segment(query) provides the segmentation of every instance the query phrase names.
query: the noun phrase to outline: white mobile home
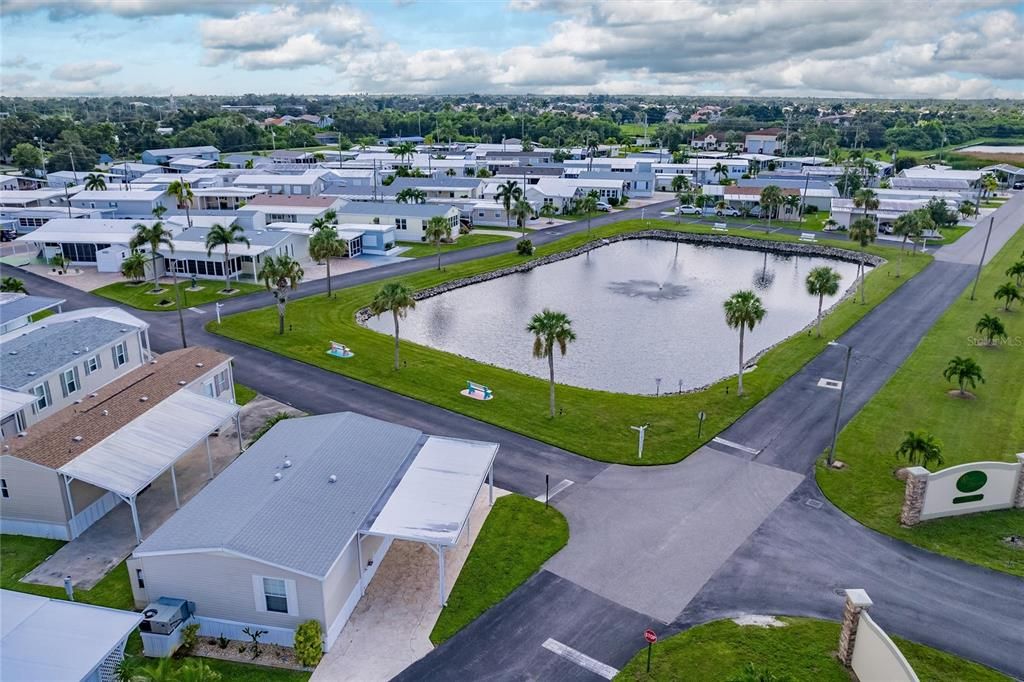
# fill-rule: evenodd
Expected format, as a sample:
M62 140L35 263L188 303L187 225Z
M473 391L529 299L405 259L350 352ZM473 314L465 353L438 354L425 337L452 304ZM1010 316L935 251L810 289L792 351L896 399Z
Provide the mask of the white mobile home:
M455 206L441 203L407 204L392 202L350 202L338 209L337 214L340 223L368 223L395 226L395 235L399 241L418 241L423 238L426 225L432 217L441 217L447 220L454 236L458 234L460 219L460 210Z

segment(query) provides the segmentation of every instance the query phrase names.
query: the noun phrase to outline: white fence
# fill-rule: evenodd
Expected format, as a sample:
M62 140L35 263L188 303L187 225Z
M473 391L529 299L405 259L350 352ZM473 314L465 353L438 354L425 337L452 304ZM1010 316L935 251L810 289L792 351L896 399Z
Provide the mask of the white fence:
M875 623L866 612L861 612L857 626L855 644L853 650L851 667L861 682L918 682L918 677L901 652L880 626Z

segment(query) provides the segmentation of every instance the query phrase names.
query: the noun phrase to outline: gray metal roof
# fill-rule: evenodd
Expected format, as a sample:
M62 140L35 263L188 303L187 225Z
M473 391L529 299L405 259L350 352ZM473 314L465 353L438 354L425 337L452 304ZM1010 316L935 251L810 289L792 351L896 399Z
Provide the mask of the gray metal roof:
M473 189L483 184L484 179L475 178L455 177L441 175L438 176L422 178L416 177L396 177L390 186L390 189L400 190L407 187L411 188L422 187L439 187L467 189Z
M61 299L38 296L25 295L12 298L0 297L0 324L5 324L13 320L27 316L63 304L66 299Z
M24 327L25 333L5 339L0 357L0 383L7 388L18 389L34 384L51 373L80 358L84 359L87 353L110 343L138 329L129 325L97 317L86 317L75 320L47 323L44 319L42 327Z
M386 215L424 217L443 216L454 207L446 203L404 204L396 202L357 202L347 203L336 211L340 215L346 214L365 215Z
M135 555L224 549L318 578L324 576L424 439L420 431L349 412L284 420L276 425L137 548ZM329 482L331 474L337 477L334 483Z

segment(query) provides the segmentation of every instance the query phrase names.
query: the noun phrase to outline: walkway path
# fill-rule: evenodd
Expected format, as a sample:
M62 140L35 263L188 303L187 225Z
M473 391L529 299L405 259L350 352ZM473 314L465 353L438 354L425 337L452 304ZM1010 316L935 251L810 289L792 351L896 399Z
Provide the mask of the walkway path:
M612 467L574 456L537 441L202 331L209 316L189 314L188 331L191 342L211 345L236 356L238 380L305 410L317 412L353 409L441 434L495 440L503 444L495 472L497 485L533 496L542 491L544 473L576 482L554 501L570 518L572 534L568 547L508 599L403 674L410 679L493 678L498 670L504 678L594 679L594 674L540 646L549 637L618 668L642 645L640 633L647 624L668 632L721 613L757 609L760 595L767 611L797 611L837 619L842 604L832 587L862 587L883 596L874 612L897 633L923 642L936 641L935 623L943 624L943 648L1022 676L1024 662L1011 656L1023 648L1021 580L946 559L873 533L823 503L821 509L799 506L817 490L809 471L829 438L837 393L816 387L818 377L840 377L842 353L836 348L825 351L721 435L745 449L716 444L702 449L680 464L655 468ZM934 263L859 322L842 340L855 346L843 423L875 393L972 277L972 267L962 262L981 254L976 241L953 261ZM339 288L430 267L430 263L410 261L335 278ZM147 314L155 349L175 347L177 323L167 314ZM1024 194L997 212L996 235L1007 238L1024 220ZM454 263L510 250L515 243L501 242L446 254L444 261ZM799 551L774 551L767 530L810 541ZM544 243L587 228L584 222L532 234L535 243ZM251 296L228 302L225 313L265 306L267 297ZM954 576L953 583L976 587L941 591L941 605L935 599L936 576ZM761 569L760 556L776 558L779 569ZM322 281L302 287L303 296L321 291ZM95 303L62 293L69 306ZM796 520L804 508L810 511L807 528ZM749 590L752 580L779 590ZM843 562L850 552L860 553L858 562ZM968 614L965 628L958 623L960 612ZM614 220L637 217L624 210ZM811 562L805 553L825 555ZM614 221L601 216L594 225ZM41 285L37 293L54 293Z

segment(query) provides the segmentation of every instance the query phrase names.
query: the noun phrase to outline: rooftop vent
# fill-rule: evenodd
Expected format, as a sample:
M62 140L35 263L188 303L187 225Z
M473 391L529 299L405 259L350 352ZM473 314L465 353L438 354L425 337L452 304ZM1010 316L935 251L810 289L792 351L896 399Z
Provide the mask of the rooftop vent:
M18 352L16 351L10 351L9 354L10 355L14 356L18 354Z
M147 402L149 398L148 397L148 396L143 395L145 396L141 396L139 399L140 402Z
M80 435L75 435L77 436L73 436L72 439L75 442L81 442L83 439L84 438Z
M22 431L17 434L17 436L20 438L27 436L27 431Z
M31 377L32 376L36 376L36 372L34 371L30 371L26 374Z
M198 368L200 368L204 367L204 363L200 362L199 362L194 365Z
M337 476L333 474L329 476L328 481L331 483L335 483L337 480Z
M292 464L291 460L287 459L286 459L283 464L284 469L285 468L289 468L293 465Z
M72 351L72 354L77 356L78 354L79 356L80 352L81 351L76 350Z
M124 333L128 331L127 328L120 328L120 332Z
M109 416L109 412L107 409L103 409L101 413L102 416Z
M280 472L276 472L274 475L274 480L277 481L281 480L282 479L282 475Z
M93 392L89 394L89 397L93 398L97 397L98 393L97 392Z
M187 385L187 382L183 380L181 380L177 382L179 386L183 386Z
M77 399L73 402L76 404L81 404L83 402L82 399Z

